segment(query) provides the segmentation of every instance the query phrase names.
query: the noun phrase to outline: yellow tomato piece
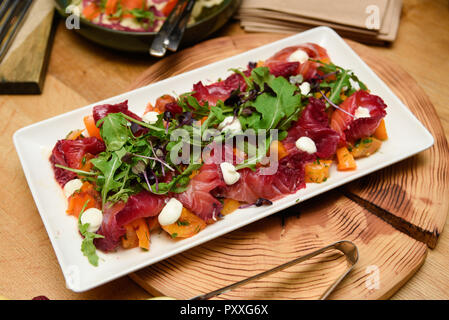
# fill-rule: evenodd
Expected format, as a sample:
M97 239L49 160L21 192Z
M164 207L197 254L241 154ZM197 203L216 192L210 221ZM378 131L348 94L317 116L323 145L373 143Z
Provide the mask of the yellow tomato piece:
M316 183L320 183L326 181L329 176L329 169L332 163L332 160L316 160L316 161L309 163L308 162L305 166L305 179L306 183L310 183L311 182Z
M139 247L145 250L149 250L151 241L150 238L150 233L148 225L145 219L141 218L136 220L131 223L136 232L136 233L138 240Z
M382 141L373 137L370 137L362 139L352 148L351 153L354 157L355 158L359 158L369 156L374 153L381 147L382 143Z
M168 233L172 238L187 238L192 236L196 234L202 230L206 227L206 222L185 208L183 208L181 214L180 218L174 223L169 225L162 226L162 229Z
M378 127L375 131L374 133L374 137L378 139L383 141L388 139L388 136L384 119L382 119Z
M357 166L354 157L349 151L347 147L340 147L342 148L338 148L336 152L338 164L337 165L337 169L341 171L354 170L358 167Z
M236 200L226 198L228 199L224 199L223 204L223 208L221 212L222 215L226 215L231 213L238 209L240 206L240 202Z
M274 152L276 152L278 155L278 160L282 159L283 158L288 155L288 154L282 142L275 140L270 144L270 148L269 150L270 154Z

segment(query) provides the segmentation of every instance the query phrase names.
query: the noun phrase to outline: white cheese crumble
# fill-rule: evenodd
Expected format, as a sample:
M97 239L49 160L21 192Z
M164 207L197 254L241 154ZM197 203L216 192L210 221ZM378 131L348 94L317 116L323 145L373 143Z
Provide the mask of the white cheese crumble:
M197 0L193 8L192 13L192 17L197 18L201 14L202 10L204 7L209 8L219 5L224 1L222 0Z
M83 183L80 179L74 179L69 181L64 185L63 189L64 195L68 198L82 187Z
M157 122L159 113L154 111L149 111L142 116L142 120L147 123L149 124L153 124Z
M240 122L238 118L236 118L233 116L228 116L219 124L218 129L222 131L223 132L229 132L232 134L236 134L242 131L242 127Z
M305 63L309 58L308 54L304 50L298 49L289 56L288 61L291 62L298 62L301 64Z
M311 87L309 82L303 82L299 87L300 91L302 95L308 95L310 93Z
M297 148L302 151L306 152L310 154L317 152L317 149L315 144L313 140L308 137L304 136L302 137L300 137L295 143Z
M83 225L87 223L89 224L87 231L94 233L98 231L102 223L103 217L102 211L96 208L90 208L83 212L80 221L81 219L81 224Z
M357 119L362 118L366 118L370 117L370 113L369 109L362 107L358 107L355 112L354 115L356 120Z
M166 204L160 213L158 217L158 220L161 226L169 225L174 223L180 218L183 207L182 203L178 200L174 198L171 198Z
M232 185L236 183L240 178L240 173L238 173L235 167L235 166L230 163L226 162L224 162L220 164L221 172L222 170L223 178L224 180L227 185Z
M130 28L133 29L141 29L142 27L137 20L133 17L127 17L129 18L125 18L121 19L120 24L124 27Z

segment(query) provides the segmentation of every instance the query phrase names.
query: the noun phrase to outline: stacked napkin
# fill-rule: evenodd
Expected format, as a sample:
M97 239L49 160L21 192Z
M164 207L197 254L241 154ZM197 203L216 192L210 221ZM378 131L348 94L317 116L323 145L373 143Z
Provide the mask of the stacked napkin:
M243 0L237 16L245 30L251 32L263 32L296 33L313 27L322 25L331 27L342 36L364 42L376 44L386 44L394 41L397 35L402 5L402 0L300 0Z

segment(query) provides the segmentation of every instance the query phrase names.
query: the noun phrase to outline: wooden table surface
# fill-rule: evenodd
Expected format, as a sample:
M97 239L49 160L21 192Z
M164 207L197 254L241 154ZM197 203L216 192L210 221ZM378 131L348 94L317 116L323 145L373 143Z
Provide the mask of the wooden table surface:
M1 164L0 189L0 260L0 294L12 299L29 299L38 295L45 295L52 299L144 299L150 296L126 276L122 278L88 292L77 294L66 289L64 280L46 232L34 203L12 142L12 134L21 127L124 92L133 80L156 60L145 56L139 57L113 52L86 41L65 28L61 21L57 28L43 95L36 96L0 96L0 160ZM428 95L436 108L444 128L446 136L449 140L449 110L447 106L449 93L449 4L447 0L404 0L404 4L398 38L391 47L372 47L378 54L388 58L406 69L418 82ZM436 249L430 250L423 266L410 281L394 295L392 299L449 299L449 227L447 222ZM214 37L244 33L236 22L231 22ZM104 81L91 81L93 74L102 76Z

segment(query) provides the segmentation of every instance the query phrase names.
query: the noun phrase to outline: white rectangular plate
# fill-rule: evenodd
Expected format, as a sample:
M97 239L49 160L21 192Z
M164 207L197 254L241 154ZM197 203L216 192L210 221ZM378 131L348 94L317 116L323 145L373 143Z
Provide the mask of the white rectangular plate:
M434 140L428 131L386 85L334 31L326 27L319 27L209 65L121 95L87 106L18 130L13 138L26 178L61 267L68 286L73 291L82 292L155 263L296 204L298 199L302 201L390 165L420 152L433 145ZM333 168L330 177L324 184L308 184L306 188L275 202L272 206L266 207L240 209L190 238L174 242L164 233L152 236L151 251L144 252L137 248L106 254L99 252L100 259L98 267L91 266L80 250L81 238L77 230L77 220L65 214L67 202L59 186L56 182L48 158L57 140L63 138L69 130L84 127L82 120L84 116L90 114L93 106L100 104L117 103L128 99L130 108L135 113L142 114L148 102L154 102L161 94L175 92L179 94L191 90L193 83L202 80L212 80L225 77L229 72L229 68L245 67L249 61L264 60L282 48L306 42L314 42L326 48L333 62L338 65L352 70L370 89L372 93L381 96L388 106L386 120L389 140L383 143L381 150L368 158L358 160L358 170L351 172L339 172Z

